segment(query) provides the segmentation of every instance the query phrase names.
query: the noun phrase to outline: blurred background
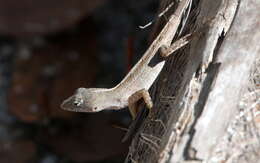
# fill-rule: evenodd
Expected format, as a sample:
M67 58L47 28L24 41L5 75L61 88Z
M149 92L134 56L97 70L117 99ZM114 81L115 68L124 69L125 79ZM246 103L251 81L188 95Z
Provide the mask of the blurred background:
M74 163L83 162L88 163L123 162L128 150L129 142L123 143L120 142L126 132L112 126L117 125L127 128L131 120L127 110L117 111L107 111L94 114L65 112L59 108L61 102L75 91L79 87L113 87L124 77L130 68L144 52L148 45L148 40L151 26L141 30L138 26L147 24L154 19L159 4L158 0L148 0L144 1L138 0L57 0L40 0L36 1L30 0L0 0L0 163Z

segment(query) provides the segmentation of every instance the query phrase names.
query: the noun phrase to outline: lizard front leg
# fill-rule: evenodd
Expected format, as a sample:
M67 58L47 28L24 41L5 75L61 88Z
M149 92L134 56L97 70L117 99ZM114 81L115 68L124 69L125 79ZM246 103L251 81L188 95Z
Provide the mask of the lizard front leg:
M184 36L173 43L169 46L162 45L160 49L160 55L163 57L167 57L174 52L181 48L187 44L188 44L191 39L191 34L188 34Z
M140 89L142 90L137 91L128 98L128 107L130 112L133 119L135 119L135 118L137 114L137 110L139 106L138 105L138 101L141 99L143 99L148 109L151 109L153 106L153 104L149 93L148 90L144 89Z

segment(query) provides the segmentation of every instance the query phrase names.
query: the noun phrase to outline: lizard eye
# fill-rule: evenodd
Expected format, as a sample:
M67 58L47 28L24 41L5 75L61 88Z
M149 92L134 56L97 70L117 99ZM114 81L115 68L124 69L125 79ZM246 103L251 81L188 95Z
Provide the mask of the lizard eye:
M79 98L75 99L75 101L73 103L74 105L78 107L82 105L83 103L83 99Z

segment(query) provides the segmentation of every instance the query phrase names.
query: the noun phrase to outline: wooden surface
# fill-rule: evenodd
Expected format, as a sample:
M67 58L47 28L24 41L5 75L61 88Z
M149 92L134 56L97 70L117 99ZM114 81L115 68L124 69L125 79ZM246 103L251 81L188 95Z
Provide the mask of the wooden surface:
M132 142L126 162L199 162L209 160L212 155L212 151L219 142L224 133L231 119L234 117L241 94L246 86L249 78L249 72L252 67L253 63L259 55L260 49L259 43L260 37L260 26L259 22L260 12L260 3L255 0L222 0L218 1L210 0L203 0L199 1L193 1L193 4L198 4L198 8L194 5L187 23L185 32L190 32L203 27L204 33L192 41L190 46L186 47L168 60L164 69L160 75L152 90L154 105L151 115L144 123L139 130Z

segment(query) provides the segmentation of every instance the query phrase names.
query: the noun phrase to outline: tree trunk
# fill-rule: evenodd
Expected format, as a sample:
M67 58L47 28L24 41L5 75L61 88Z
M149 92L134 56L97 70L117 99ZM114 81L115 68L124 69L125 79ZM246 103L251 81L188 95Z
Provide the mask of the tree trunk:
M190 44L169 58L162 72L151 90L153 97L154 106L150 115L141 126L132 141L126 162L150 163L157 162L211 162L217 145L219 144L226 131L228 125L238 111L238 104L248 83L251 69L255 60L259 57L260 51L259 40L260 42L260 1L256 0L194 0L192 8L184 29L184 33L190 33L203 28L203 33L193 38Z

